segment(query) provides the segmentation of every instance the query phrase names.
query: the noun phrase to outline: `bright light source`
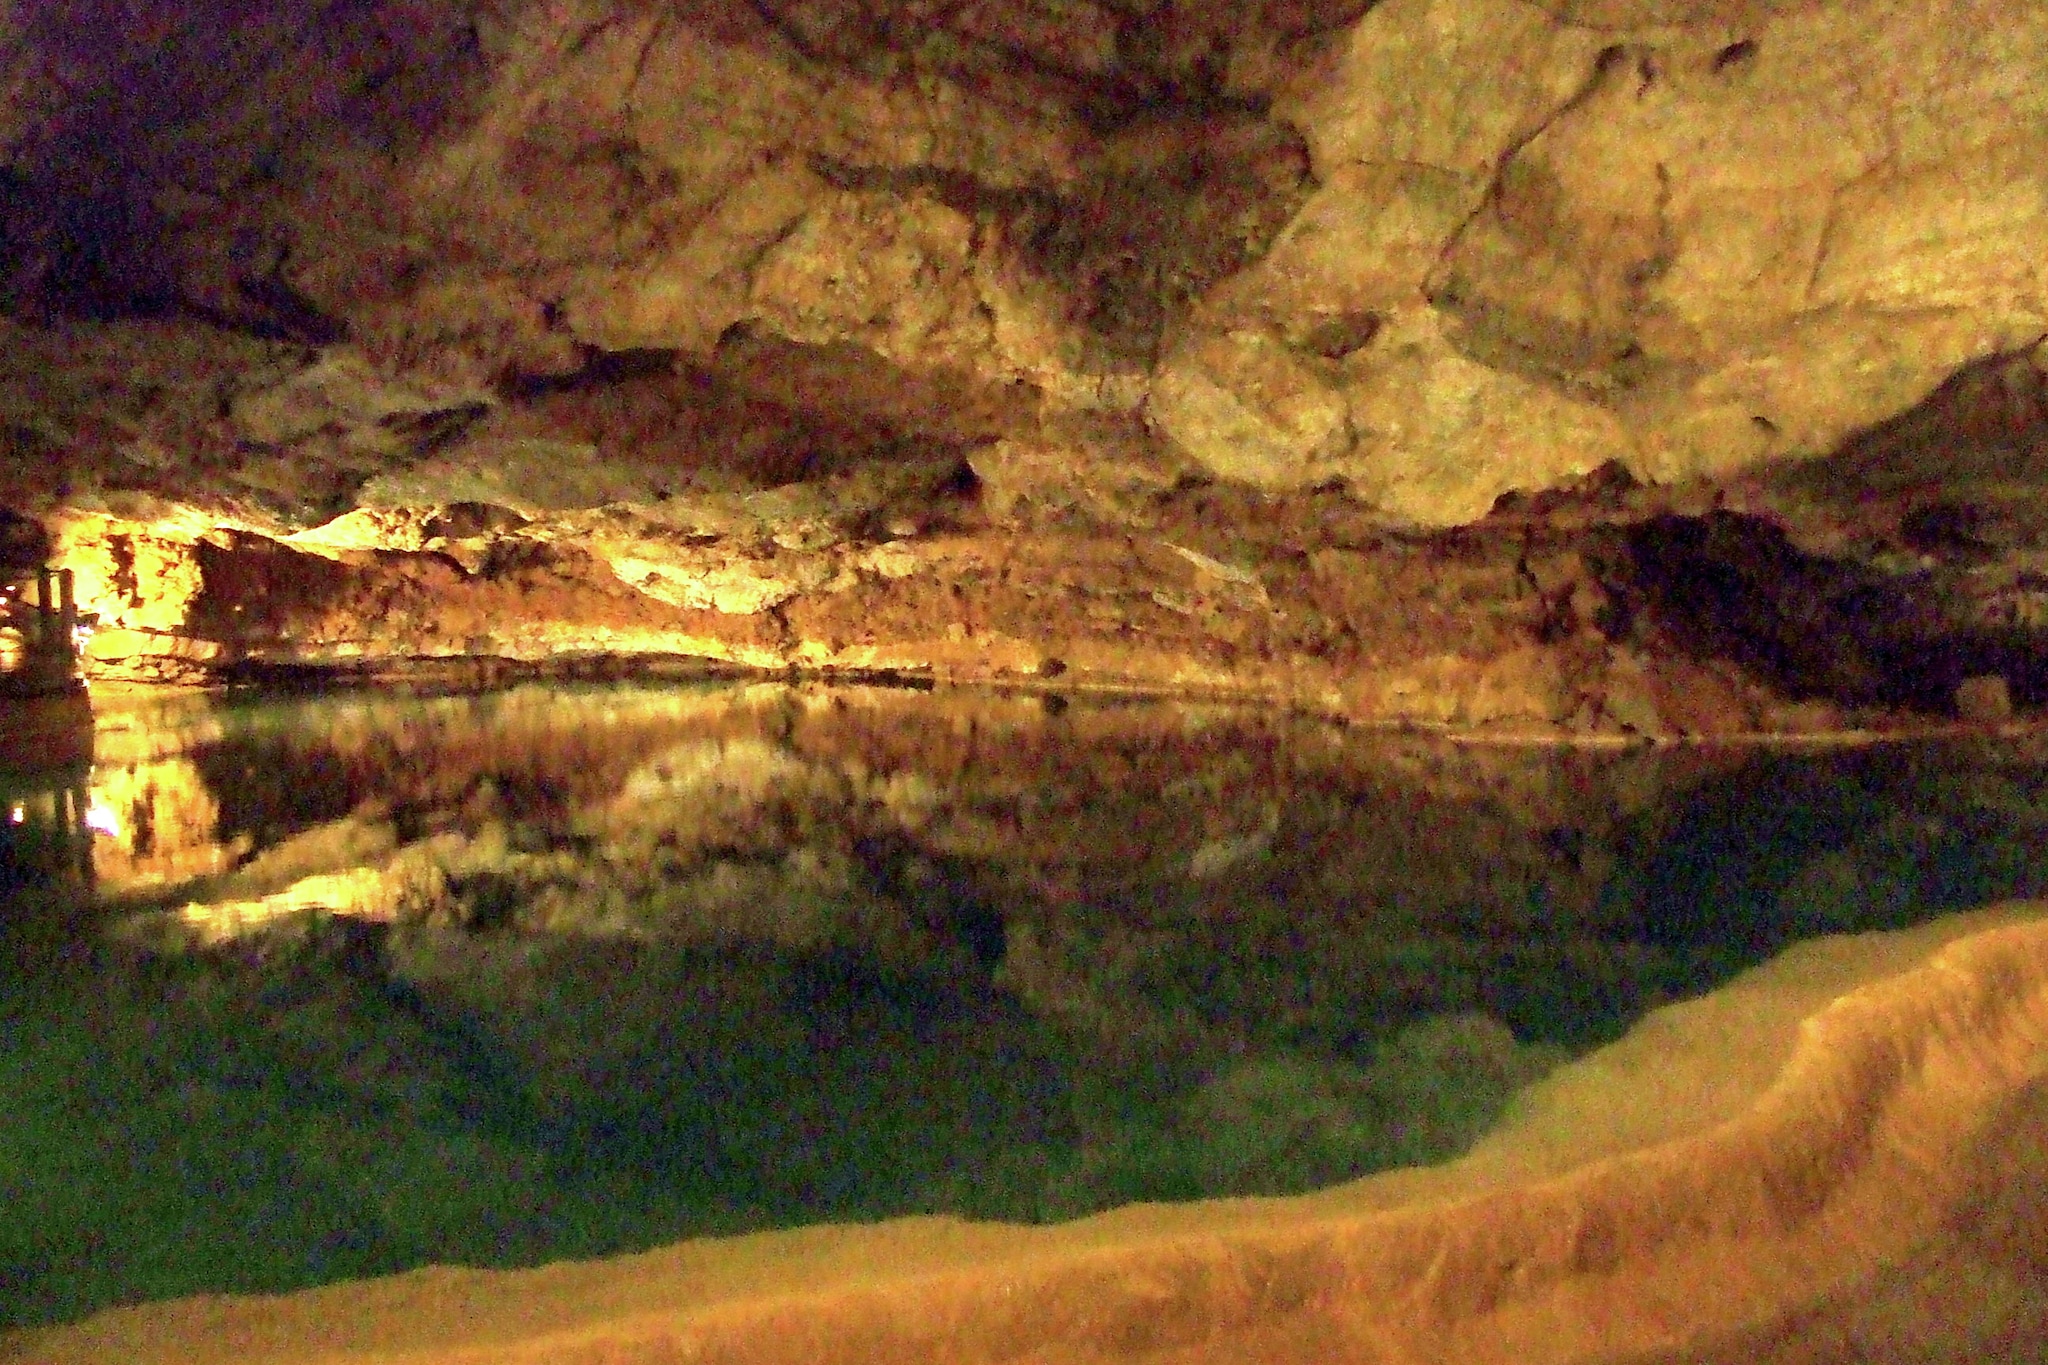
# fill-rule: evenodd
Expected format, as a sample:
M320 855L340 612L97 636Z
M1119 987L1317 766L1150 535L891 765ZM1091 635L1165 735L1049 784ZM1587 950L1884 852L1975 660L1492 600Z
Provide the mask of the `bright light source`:
M88 806L83 822L87 828L110 837L119 838L121 831L120 821L112 808L95 799Z
M10 808L9 815L10 824L23 824L26 819L26 812L24 804L16 803Z

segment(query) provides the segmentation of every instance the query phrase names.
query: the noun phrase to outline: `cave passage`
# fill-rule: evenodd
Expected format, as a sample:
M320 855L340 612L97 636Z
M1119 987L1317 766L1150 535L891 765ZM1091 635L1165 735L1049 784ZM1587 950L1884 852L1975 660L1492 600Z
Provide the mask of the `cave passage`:
M2036 737L1801 751L1504 749L1358 731L1221 706L797 685L527 687L487 694L162 697L45 718L83 732L59 766L48 736L0 747L0 1083L10 1098L0 1165L0 1325L69 1320L110 1304L202 1292L275 1291L438 1263L503 1266L614 1254L702 1234L925 1213L1044 1223L1139 1201L1296 1192L1458 1155L1490 1127L1517 1092L1661 1004L1708 990L1801 938L1901 926L1963 907L2048 892L2048 751Z

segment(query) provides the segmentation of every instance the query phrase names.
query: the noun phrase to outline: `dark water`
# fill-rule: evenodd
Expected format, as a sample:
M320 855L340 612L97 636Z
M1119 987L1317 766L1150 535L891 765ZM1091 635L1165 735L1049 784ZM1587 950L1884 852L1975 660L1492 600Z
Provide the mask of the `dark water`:
M506 1266L643 1248L687 1235L927 1211L1016 1220L1063 1219L1128 1201L1300 1190L1458 1153L1495 1122L1516 1090L1665 1001L1705 990L1802 936L1888 927L2048 887L2048 744L2015 739L1807 753L1596 753L1462 748L1227 709L773 686L714 690L532 688L484 696L191 699L103 709L97 719L11 715L0 766L0 1325L62 1320L114 1303L201 1291L277 1290L437 1262Z

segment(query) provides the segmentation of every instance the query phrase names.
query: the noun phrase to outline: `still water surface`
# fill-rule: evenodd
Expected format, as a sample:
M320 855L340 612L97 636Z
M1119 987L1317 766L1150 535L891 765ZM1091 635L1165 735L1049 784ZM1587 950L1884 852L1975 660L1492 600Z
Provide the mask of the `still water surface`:
M1048 1221L1137 1200L1297 1191L1457 1154L1496 1121L1521 1087L1665 1001L1706 990L1801 936L1889 927L2048 886L2048 744L2009 739L1802 753L1498 750L1345 729L1234 708L779 686L520 688L486 695L187 698L103 707L97 717L13 717L0 764L0 1326L67 1319L109 1304L201 1291L279 1290L433 1263L515 1265L643 1248L688 1235L923 1212Z

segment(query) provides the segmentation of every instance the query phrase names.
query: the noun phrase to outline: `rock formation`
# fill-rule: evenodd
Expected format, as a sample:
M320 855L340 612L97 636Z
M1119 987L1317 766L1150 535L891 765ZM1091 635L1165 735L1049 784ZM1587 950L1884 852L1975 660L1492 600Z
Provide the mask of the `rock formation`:
M98 620L98 674L205 679L257 667L454 656L677 655L753 666L907 670L942 678L1220 688L1361 719L1659 735L1890 723L1902 710L1993 717L2043 698L2044 244L2038 175L2048 20L2001 5L1343 0L1252 5L1021 0L942 6L827 0L322 5L272 0L135 14L105 0L65 0L0 16L5 442L0 501L45 522ZM1727 590L1674 604L1664 541ZM1842 666L1787 656L1784 621Z
M23 0L0 14L0 588L48 563L75 575L90 678L174 682L707 668L1252 698L1344 721L1595 741L2027 724L2048 696L2048 7L1993 0L1507 0ZM2043 1358L2044 936L2018 913L1805 953L1732 993L1662 1014L1636 1039L1561 1072L1502 1136L1462 1163L1293 1201L1136 1210L1037 1232L931 1222L753 1238L498 1278L441 1270L267 1304L183 1301L0 1346L20 1361L604 1359L1731 1360ZM126 849L121 875L185 875L240 854L195 841L187 861ZM1225 873L1265 829L1252 821L1188 849L1190 867Z

